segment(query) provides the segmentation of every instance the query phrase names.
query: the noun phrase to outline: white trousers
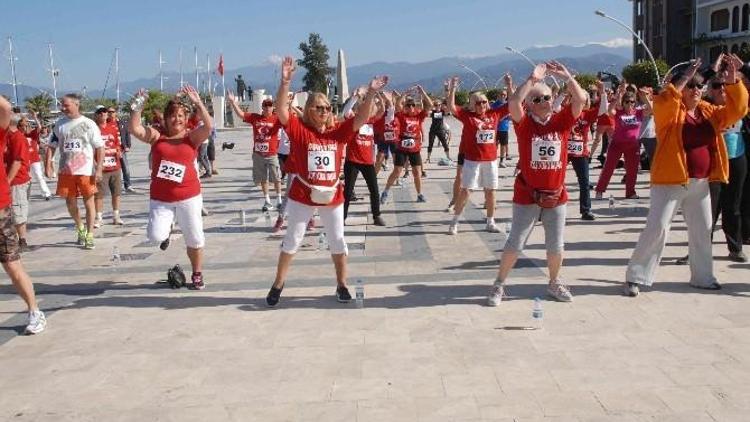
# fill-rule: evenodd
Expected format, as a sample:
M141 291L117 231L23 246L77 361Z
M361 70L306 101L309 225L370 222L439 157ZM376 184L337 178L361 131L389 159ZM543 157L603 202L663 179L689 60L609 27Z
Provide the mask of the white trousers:
M45 197L52 196L43 174L41 162L35 162L30 164L31 172L32 176L39 185Z
M687 227L689 247L690 284L706 286L716 282L713 271L713 263L711 233L712 217L708 179L690 179L687 186L677 185L652 185L651 192L650 207L645 228L641 233L628 265L626 273L626 281L649 286L653 284L655 273L662 257L673 218L677 210L681 206Z
M202 210L202 196L200 195L185 200L174 202L164 202L156 200L150 200L150 204L149 217L147 229L147 236L151 242L159 243L165 240L169 237L171 230L172 222L176 221L182 231L186 246L193 249L202 248L205 244L205 240L201 210Z
M287 221L287 231L281 245L281 250L286 253L291 254L295 254L301 244L305 234L307 225L309 221L313 216L316 207L303 204L288 198L285 210L288 216ZM343 204L336 206L317 206L331 254L348 254L348 250L344 235Z

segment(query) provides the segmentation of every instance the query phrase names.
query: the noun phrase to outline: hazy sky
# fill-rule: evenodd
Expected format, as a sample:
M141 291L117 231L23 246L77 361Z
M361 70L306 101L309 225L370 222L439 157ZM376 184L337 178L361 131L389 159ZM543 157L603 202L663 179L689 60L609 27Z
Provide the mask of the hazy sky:
M496 0L426 1L382 0L376 3L356 1L274 1L238 0L216 1L133 0L116 2L77 0L3 0L5 12L3 19L3 36L13 36L19 83L50 87L47 44L53 42L56 65L61 71L61 90L79 90L84 84L90 89L102 89L116 47L120 48L120 72L122 81L154 76L158 71L158 50L163 50L166 70L178 71L178 48L183 47L185 72L194 72L194 47L198 48L201 67L205 65L207 53L215 66L219 53L224 52L226 69L265 62L275 55L299 55L298 45L311 32L319 32L335 57L335 49L345 49L349 65L381 61L421 61L447 56L474 56L502 53L506 44L521 49L537 45L578 44L630 37L626 31L612 22L594 15L593 10L600 9L630 25L632 4L626 0L524 1ZM6 38L2 46L3 60L0 64L0 81L9 83L8 43Z

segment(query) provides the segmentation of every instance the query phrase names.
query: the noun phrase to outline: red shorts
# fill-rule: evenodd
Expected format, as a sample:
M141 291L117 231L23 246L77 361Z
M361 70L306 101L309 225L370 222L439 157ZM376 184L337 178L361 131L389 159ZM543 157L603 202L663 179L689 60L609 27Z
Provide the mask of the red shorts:
M80 196L86 198L91 196L97 193L96 181L94 176L76 175L60 174L58 180L56 194L61 197L68 198L76 198Z

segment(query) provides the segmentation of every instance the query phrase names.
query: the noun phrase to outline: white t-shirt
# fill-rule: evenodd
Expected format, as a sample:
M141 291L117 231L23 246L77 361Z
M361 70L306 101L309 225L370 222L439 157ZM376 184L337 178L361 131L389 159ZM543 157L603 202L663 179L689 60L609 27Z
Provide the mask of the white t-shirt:
M78 118L72 119L64 117L56 122L54 132L58 141L49 145L59 150L59 174L90 176L94 174L94 149L104 147L104 141L97 125L94 121L84 116L79 116Z

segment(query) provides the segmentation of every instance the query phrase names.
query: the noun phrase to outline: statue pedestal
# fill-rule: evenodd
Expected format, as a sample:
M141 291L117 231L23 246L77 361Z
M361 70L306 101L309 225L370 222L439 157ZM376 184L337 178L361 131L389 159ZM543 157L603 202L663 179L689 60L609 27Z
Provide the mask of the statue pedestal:
M214 121L214 127L218 129L225 128L225 120L226 104L224 96L213 96L212 100L214 115L213 117Z

